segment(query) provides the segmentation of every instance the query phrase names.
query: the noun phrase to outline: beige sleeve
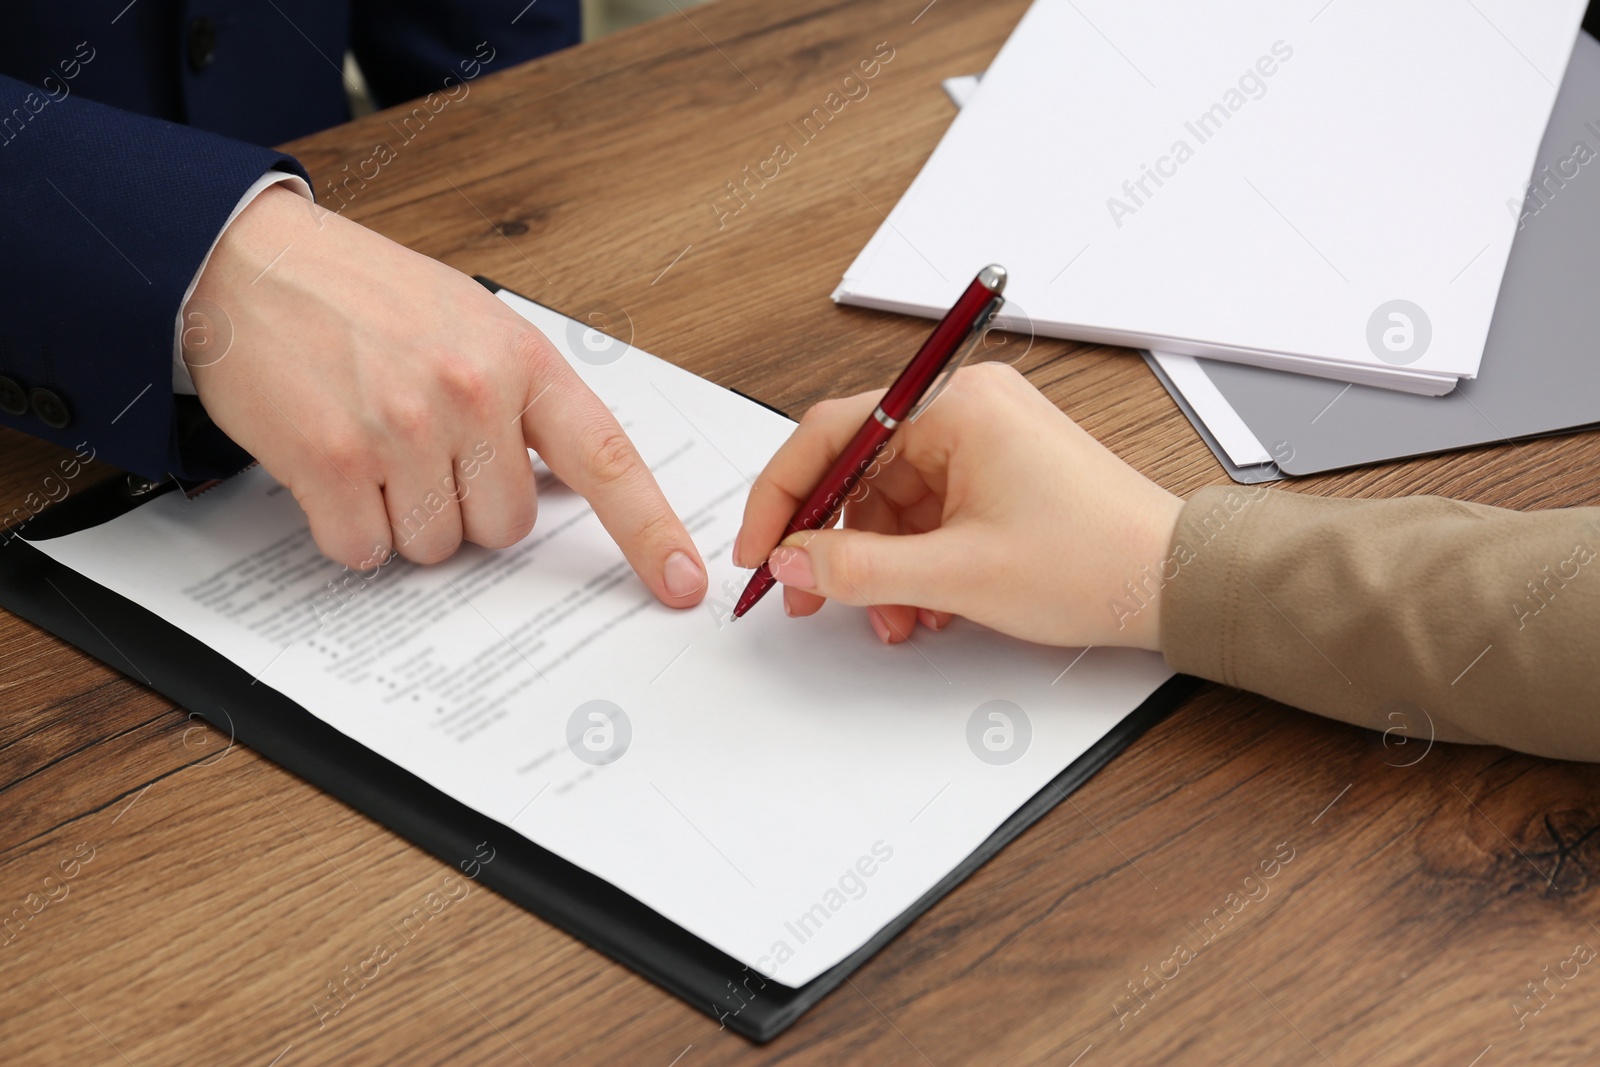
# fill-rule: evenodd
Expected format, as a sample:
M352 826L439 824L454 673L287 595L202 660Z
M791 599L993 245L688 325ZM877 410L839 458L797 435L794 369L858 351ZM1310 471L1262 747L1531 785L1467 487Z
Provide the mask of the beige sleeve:
M1161 574L1161 640L1167 663L1179 671L1252 691L1312 712L1385 731L1409 719L1409 734L1422 735L1430 722L1439 740L1481 741L1554 757L1600 761L1600 507L1523 513L1434 497L1370 500L1329 499L1258 487L1212 487L1186 502Z

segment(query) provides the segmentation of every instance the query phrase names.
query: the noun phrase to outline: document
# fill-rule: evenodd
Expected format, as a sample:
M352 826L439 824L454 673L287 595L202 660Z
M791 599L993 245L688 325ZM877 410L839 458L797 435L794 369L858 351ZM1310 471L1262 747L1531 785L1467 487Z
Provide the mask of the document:
M583 328L548 309L503 292L501 298L541 329L621 420L692 534L711 571L706 604L681 612L659 605L632 572L585 501L545 473L537 527L519 544L496 552L468 546L447 562L426 568L399 561L357 573L321 558L293 496L258 467L192 499L172 492L99 527L34 544L39 550L175 624L347 735L466 804L611 883L744 964L785 985L799 986L849 955L965 859L1012 813L1171 677L1159 655L1116 649L1067 650L1030 645L963 622L889 649L877 642L861 610L831 604L812 619L787 619L774 597L737 622L730 609L748 576L728 560L750 483L793 426L779 415L632 347L608 362L588 362Z
M1584 173L1600 155L1600 131L1594 102L1600 98L1600 43L1585 32L1579 36L1539 152L1536 173L1563 176L1561 184L1532 190L1520 206L1520 219L1478 377L1442 398L1425 398L1267 370L1157 352L1151 356L1237 466L1273 462L1286 474L1298 476L1357 465L1591 427L1600 422L1600 364L1593 359L1593 339L1600 330L1600 307L1576 280L1600 277L1600 185Z
M1153 0L1036 0L988 69L927 163L844 275L833 297L845 303L937 318L981 266L997 261L1010 271L1001 328L1243 363L1430 395L1443 394L1477 371L1530 177L1548 196L1572 181L1582 159L1534 172L1535 157L1578 32L1583 0L1413 0L1407 3L1244 0L1185 5Z

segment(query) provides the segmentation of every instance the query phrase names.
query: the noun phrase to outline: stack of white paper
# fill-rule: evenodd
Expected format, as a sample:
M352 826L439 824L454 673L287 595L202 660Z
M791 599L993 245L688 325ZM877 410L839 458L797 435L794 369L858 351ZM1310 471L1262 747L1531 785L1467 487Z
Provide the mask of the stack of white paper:
M1447 393L1459 379L1475 376L1535 156L1578 31L1584 1L1415 0L1399 6L1370 0L1226 0L1199 6L1144 0L1036 0L914 183L847 272L833 297L840 302L934 317L940 316L983 264L1001 262L1011 274L1002 326L1049 335L1207 356L1429 394ZM1553 173L1533 177L1554 187L1564 179Z

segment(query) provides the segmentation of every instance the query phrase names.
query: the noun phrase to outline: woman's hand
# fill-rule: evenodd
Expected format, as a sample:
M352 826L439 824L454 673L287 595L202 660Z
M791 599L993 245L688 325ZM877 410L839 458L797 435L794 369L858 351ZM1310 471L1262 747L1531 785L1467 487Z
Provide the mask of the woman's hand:
M1064 646L1115 645L1159 649L1159 576L1183 502L1139 474L1089 436L1008 365L989 363L964 368L920 419L901 426L885 456L851 496L841 529L802 533L775 545L798 505L877 404L881 392L827 401L812 408L753 485L735 549L735 564L753 568L770 557L774 577L784 585L784 609L792 616L812 615L827 598L868 608L873 628L885 643L905 641L918 621L937 631L957 615L1030 641Z

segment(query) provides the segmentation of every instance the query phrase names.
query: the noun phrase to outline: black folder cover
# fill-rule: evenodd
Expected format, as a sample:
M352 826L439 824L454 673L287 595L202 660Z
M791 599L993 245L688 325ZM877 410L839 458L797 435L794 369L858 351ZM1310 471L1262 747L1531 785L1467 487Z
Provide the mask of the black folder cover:
M152 688L268 758L452 865L474 855L481 841L491 844L495 859L481 867L478 881L648 978L732 1029L760 1043L775 1037L941 898L1190 694L1198 680L1175 676L1000 826L973 854L852 955L798 989L781 986L728 956L620 890L444 793L355 741L267 685L253 684L249 673L167 621L46 556L17 536L0 542L0 605L122 671L146 677ZM136 477L118 475L65 499L29 521L20 532L36 541L97 525L174 488L171 483L150 491Z

